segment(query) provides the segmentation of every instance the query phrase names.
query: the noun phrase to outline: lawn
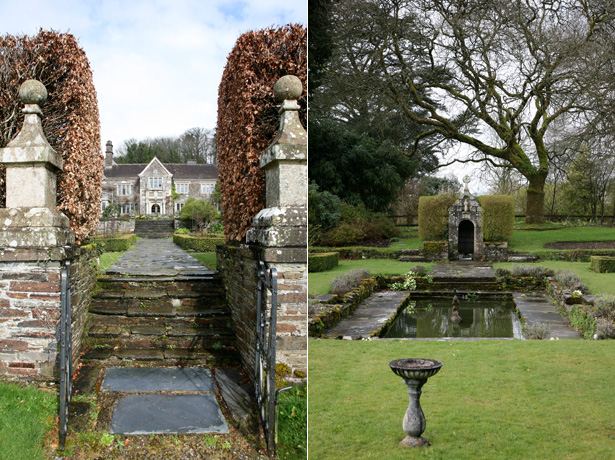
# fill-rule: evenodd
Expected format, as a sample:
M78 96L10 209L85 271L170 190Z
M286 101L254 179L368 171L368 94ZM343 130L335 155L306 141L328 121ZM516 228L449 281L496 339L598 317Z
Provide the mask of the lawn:
M310 397L309 402L309 458L320 459L473 459L560 459L615 458L615 419L612 415L615 393L612 389L612 377L615 373L615 341L467 341L446 342L309 340ZM424 435L433 445L427 448L411 449L399 447L398 442L403 438L402 419L408 404L407 386L388 367L388 361L409 357L438 359L444 363L442 370L424 385L421 400L427 423Z
M99 268L101 272L110 269L111 265L113 265L121 256L125 254L125 252L105 252L100 255L100 259Z
M615 240L615 228L611 227L569 227L557 229L540 231L532 230L514 230L509 245L509 250L528 252L543 250L546 243L576 241L580 242L593 241L611 241Z
M381 274L385 274L400 275L405 273L413 267L417 265L424 265L428 271L433 267L433 263L402 262L391 259L365 259L361 260L340 260L338 266L331 270L324 272L309 273L308 278L308 293L311 295L330 294L330 283L332 279L340 275L353 269L367 269L372 275Z
M34 460L44 458L42 449L44 434L51 429L58 412L57 395L38 390L33 387L24 388L16 384L0 382L0 460Z
M596 273L590 269L590 262L584 262L548 261L539 261L534 265L540 265L555 270L571 270L578 274L581 279L589 288L592 294L611 294L615 295L615 274L611 273ZM510 269L515 265L530 265L528 264L521 264L515 263L503 262L493 264L495 268L505 268Z
M279 416L278 439L279 437L278 455L280 460L298 460L307 458L307 386L295 386L290 390L280 393L279 402Z
M211 270L216 270L216 252L209 252L207 253L188 253L193 257L198 260L205 265Z

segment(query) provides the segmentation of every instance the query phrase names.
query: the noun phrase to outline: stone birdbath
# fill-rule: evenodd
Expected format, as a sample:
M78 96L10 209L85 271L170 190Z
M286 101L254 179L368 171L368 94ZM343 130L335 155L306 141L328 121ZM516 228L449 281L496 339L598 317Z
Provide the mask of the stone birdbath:
M394 373L403 378L405 383L408 387L408 391L410 402L403 420L403 429L407 436L398 444L401 446L409 447L428 446L432 444L421 436L425 430L426 424L425 418L420 403L421 389L428 379L437 373L444 363L431 359L424 359L410 358L391 361L389 365Z

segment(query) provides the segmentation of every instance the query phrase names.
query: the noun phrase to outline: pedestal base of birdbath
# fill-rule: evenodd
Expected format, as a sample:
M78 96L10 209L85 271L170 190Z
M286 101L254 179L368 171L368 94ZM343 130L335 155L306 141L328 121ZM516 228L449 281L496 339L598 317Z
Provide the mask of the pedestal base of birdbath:
M403 440L399 442L399 446L406 447L414 447L429 446L432 444L431 443L422 437L418 437L406 436Z

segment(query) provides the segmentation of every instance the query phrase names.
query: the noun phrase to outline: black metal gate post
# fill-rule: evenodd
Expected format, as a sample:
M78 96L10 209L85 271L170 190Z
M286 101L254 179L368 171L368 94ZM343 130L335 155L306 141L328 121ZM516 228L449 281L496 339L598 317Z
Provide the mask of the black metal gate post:
M276 400L275 377L276 353L277 305L277 268L267 270L263 261L259 261L258 276L256 331L255 390L261 422L264 431L269 453L275 455L277 438L276 433ZM267 306L263 304L264 292L267 288L271 293L271 306L267 315Z
M73 374L72 363L72 341L71 318L71 301L70 278L70 260L66 260L65 265L61 271L61 309L60 332L60 402L59 425L59 450L64 450L68 424L68 416L72 393L72 378Z

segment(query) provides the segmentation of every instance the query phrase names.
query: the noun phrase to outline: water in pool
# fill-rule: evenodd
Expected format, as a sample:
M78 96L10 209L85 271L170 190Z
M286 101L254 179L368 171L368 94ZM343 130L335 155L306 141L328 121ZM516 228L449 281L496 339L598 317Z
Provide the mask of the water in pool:
M478 337L521 338L521 324L515 313L516 308L514 303L511 299L466 300L460 299L459 314L463 320L459 323L455 323L450 320L452 313L451 298L414 299L408 308L399 314L397 319L384 336L388 338L425 338L448 337Z

